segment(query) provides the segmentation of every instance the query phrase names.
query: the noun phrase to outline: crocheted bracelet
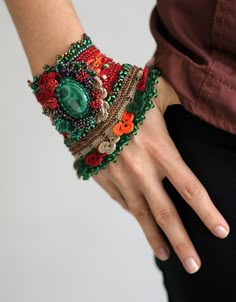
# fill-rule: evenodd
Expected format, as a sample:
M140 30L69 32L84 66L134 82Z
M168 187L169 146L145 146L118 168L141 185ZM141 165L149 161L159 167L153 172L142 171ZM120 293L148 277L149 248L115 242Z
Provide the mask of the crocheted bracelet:
M45 65L43 74L34 77L32 82L28 81L38 101L42 106L44 115L49 116L57 131L63 135L65 144L75 157L74 167L77 171L77 175L85 180L89 179L92 174L97 174L100 169L105 169L110 161L116 162L116 157L128 143L132 135L136 135L139 124L143 123L145 112L154 106L151 99L158 95L154 86L158 82L158 78L161 74L159 70L147 66L143 69L127 64L122 65L105 56L92 42L85 33L81 40L72 44L67 52L56 57L56 62L53 66Z

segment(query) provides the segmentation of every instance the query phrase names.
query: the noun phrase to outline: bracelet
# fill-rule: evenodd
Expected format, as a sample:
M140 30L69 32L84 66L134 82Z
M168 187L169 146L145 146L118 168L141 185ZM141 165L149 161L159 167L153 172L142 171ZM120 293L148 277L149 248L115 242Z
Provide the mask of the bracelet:
M82 40L72 44L66 53L56 56L56 61L54 65L45 65L43 73L34 77L32 81L27 81L43 110L43 114L49 117L56 130L64 136L64 142L75 158L74 167L79 178L86 180L101 169L105 169L109 162L115 162L117 156L128 143L132 135L136 134L139 126L143 123L146 111L154 107L152 99L158 95L154 85L158 82L158 78L161 74L159 70L146 66L142 69L128 64L120 64L115 62L102 53L92 42L87 34L83 34Z

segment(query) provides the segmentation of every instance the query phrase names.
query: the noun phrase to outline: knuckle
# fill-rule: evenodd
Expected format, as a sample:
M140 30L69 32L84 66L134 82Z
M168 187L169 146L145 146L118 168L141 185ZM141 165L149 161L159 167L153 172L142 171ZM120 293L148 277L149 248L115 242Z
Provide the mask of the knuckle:
M157 238L156 234L147 234L146 236L150 244L153 248L155 248L157 244Z
M134 216L139 220L146 219L146 218L150 218L150 217L152 214L151 210L149 209L151 208L132 208L130 209Z
M195 198L199 196L200 196L202 189L200 184L195 180L191 180L186 182L185 182L181 189L183 198L190 201Z
M128 167L129 169L136 178L140 178L143 174L143 164L139 161L141 160L132 160L132 162L130 162Z
M156 220L158 224L162 227L164 227L170 224L173 220L175 216L175 214L173 210L171 209L163 209L159 211L154 214Z
M154 156L158 162L158 163L162 164L170 161L169 152L169 142L168 142L165 140L160 140L153 146L152 151L154 152L152 152Z
M164 240L157 235L153 234L154 235L148 235L146 236L149 243L153 250L156 251L161 247L164 245L165 245Z
M102 171L107 172L108 175L113 175L117 176L116 175L121 173L119 173L119 169L118 165L114 164L116 163L110 162L106 168L106 169Z
M128 152L124 155L123 156L123 161L125 166L135 177L139 177L143 175L144 170L143 169L143 157L139 154L129 153ZM123 152L125 149L129 149L128 148L124 148Z
M124 179L125 179L124 175L117 167L117 170L115 166L110 172L109 178L112 179L113 182L119 186L123 184L124 183Z
M186 250L190 249L189 248L189 243L188 245L187 241L181 241L179 242L173 246L173 247L177 254L184 254L182 253L186 254Z
M181 160L181 156L180 155L177 151L175 146L171 138L169 137L164 137L166 138L161 140L161 139L157 142L153 148L152 152L151 152L153 156L156 160L158 164L168 175L172 175L175 173L176 167L176 163L180 161Z

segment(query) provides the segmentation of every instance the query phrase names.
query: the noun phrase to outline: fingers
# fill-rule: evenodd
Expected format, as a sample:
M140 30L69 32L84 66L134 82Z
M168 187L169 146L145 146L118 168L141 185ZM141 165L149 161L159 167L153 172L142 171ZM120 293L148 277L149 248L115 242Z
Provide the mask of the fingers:
M143 152L142 156L136 157L133 143L129 146L132 153L127 154L123 153L122 161L116 171L122 167L130 167L126 171L125 181L117 175L123 175L117 172L114 180L118 185L130 208L141 225L148 239L148 240L158 255L157 249L162 247L160 246L156 247L154 242L149 238L156 238L155 241L162 245L163 249L166 250L166 243L162 237L159 230L155 225L159 225L169 240L172 246L187 272L192 273L196 272L201 267L201 261L186 231L174 205L170 198L164 189L162 183L159 170L156 165L153 159L145 156L145 149ZM151 225L155 226L155 232L149 229ZM145 166L141 163L145 161ZM137 193L142 191L142 194ZM131 158L130 154L133 154Z
M149 159L145 159L145 166L140 163L138 158L133 155L132 159L127 156L123 158L123 165L127 166L130 161L129 168L126 173L126 182L123 182L121 190L123 195L126 199L131 210L142 226L143 230L148 233L146 229L147 219L150 224L150 215L154 224L159 226L162 229L183 265L187 272L194 273L201 267L201 261L185 229L178 213L171 199L163 187L159 172L153 160ZM138 188L138 192L142 192L142 196L146 197L141 199L142 198L131 188ZM136 183L132 185L130 179L135 179ZM121 184L121 178L116 180ZM145 152L141 158L145 158ZM160 237L160 231L156 236ZM131 176L135 174L135 178ZM133 148L132 143L130 148ZM140 216L142 220L140 222ZM148 239L148 234L146 236Z
M201 182L200 182L196 176L186 164L182 158L173 141L166 131L165 127L161 129L161 126L157 134L158 138L152 146L148 146L149 153L155 158L157 169L163 173L170 181L185 201L189 204L199 217L212 233L220 238L224 238L228 235L230 228L224 218L215 206Z
M119 172L120 165L117 165L116 167L112 164L104 171L93 177L96 182L115 200L119 202L124 208L132 213L139 223L144 233L156 256L158 258L163 261L168 260L170 252L169 248L162 235L157 225L150 209L147 203L142 195L138 193L137 188L134 189L134 186L126 178L122 177L123 173ZM119 187L119 190L115 184L117 180ZM115 167L116 173L113 172L114 167Z
M229 227L227 223L223 217L217 209L210 198L205 188L188 167L184 163L180 161L176 173L177 177L170 180L183 198L194 210L209 229L212 233L221 238L225 238L229 232ZM181 169L183 172L185 167L185 173L181 173Z
M168 238L172 246L187 272L191 273L195 273L199 269L201 265L201 261L186 231L178 213L171 200L160 182L153 177L151 181L143 183L142 189L148 202L150 208L155 220L160 227Z
M176 150L172 150L172 154L165 151L166 152L165 156L166 160L162 163L164 171L166 172L166 175L176 189L182 197L193 209L199 217L212 233L220 238L224 238L228 235L229 231L229 226L222 215L215 206L206 190L202 184L191 170L186 164Z
M145 236L153 250L157 258L163 261L167 260L169 258L170 252L169 248L161 233L157 224L154 218L151 210L146 201L144 197L140 195L135 195L134 191L130 193L127 197L126 196L128 204L130 210L139 223L145 235Z
M129 166L129 170L126 170L126 178L123 177L121 165L116 170L116 174L112 173L112 180L119 188L122 194L126 200L130 210L134 215L143 229L146 237L157 257L162 260L167 260L170 252L166 243L158 227L160 226L170 242L172 246L187 272L192 273L196 272L201 267L201 261L194 247L172 202L164 189L154 166L147 162L145 168L146 173L144 173L143 168L137 161ZM125 165L125 161L121 163ZM135 178L131 176L135 174Z
M118 187L122 195L125 199L127 204L130 211L134 216L137 220L141 227L144 233L146 238L153 250L157 258L163 261L167 260L169 258L170 252L168 245L162 235L150 209L147 202L141 192L139 186L134 182L135 178L130 175L127 169L124 168L122 160L119 159L120 163L117 165L110 165L106 172L110 175L110 178L114 184Z

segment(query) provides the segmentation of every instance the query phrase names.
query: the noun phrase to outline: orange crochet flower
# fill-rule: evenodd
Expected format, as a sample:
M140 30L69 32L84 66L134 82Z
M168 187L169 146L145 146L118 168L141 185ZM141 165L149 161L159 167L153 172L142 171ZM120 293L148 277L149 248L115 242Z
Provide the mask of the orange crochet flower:
M126 111L123 113L122 120L124 122L132 122L134 118L134 114Z
M120 136L124 134L127 134L133 131L134 127L133 121L134 117L134 115L135 114L124 111L122 118L122 121L117 124L113 127L113 131L116 136Z

